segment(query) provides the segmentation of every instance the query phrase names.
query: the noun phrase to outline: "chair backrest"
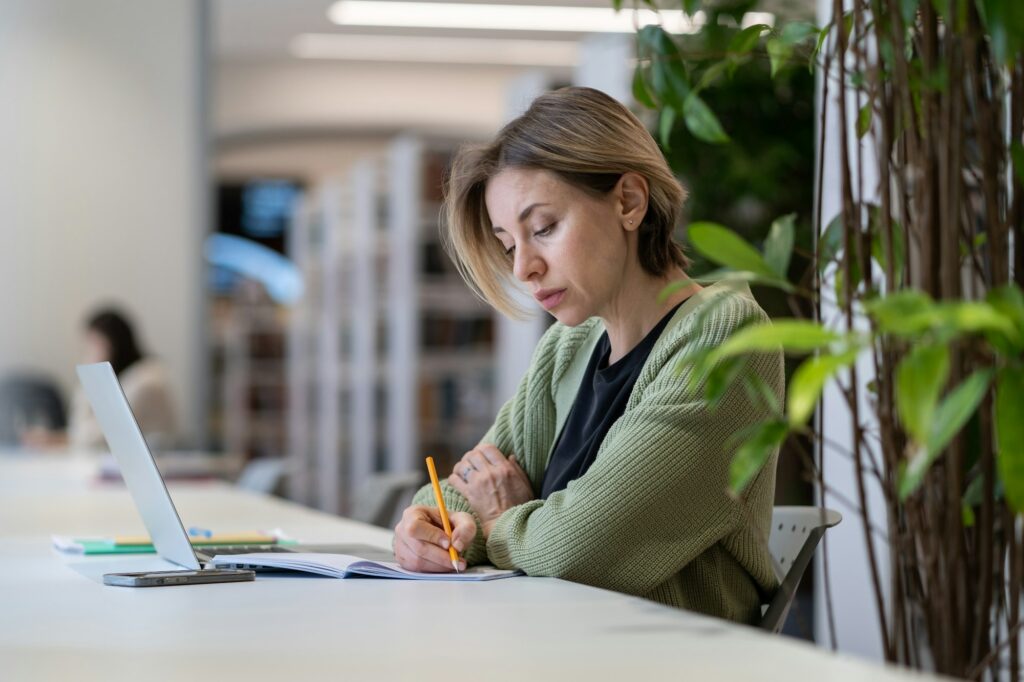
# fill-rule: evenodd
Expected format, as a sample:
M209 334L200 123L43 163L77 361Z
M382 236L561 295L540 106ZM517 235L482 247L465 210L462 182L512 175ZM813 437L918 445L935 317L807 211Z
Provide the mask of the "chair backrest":
M350 515L353 519L379 526L389 528L393 526L400 511L411 499L419 487L423 484L425 476L421 471L403 472L377 473L371 476L354 493L354 499Z
M762 629L777 633L781 630L796 593L800 581L825 530L838 524L842 519L841 513L833 510L811 506L781 506L774 508L769 539L769 549L780 585L763 614L761 624Z
M18 374L5 377L0 382L0 445L19 445L21 430L32 427L43 427L49 430L60 430L66 428L66 411L59 389L55 381L44 375L28 374Z
M283 458L271 457L262 457L250 460L244 467L236 481L235 485L244 490L266 494L274 494L288 473L287 463Z

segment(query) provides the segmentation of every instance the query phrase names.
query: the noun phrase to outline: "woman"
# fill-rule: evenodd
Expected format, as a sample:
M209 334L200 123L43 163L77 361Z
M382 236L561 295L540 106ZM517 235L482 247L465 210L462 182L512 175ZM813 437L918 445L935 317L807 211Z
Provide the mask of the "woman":
M774 493L775 455L738 500L727 495L730 437L767 414L740 386L731 388L714 411L676 366L683 355L722 343L739 324L766 316L744 287L688 285L662 301L657 295L671 282L685 279L687 260L671 237L685 194L641 122L618 102L593 89L568 88L539 97L524 115L507 125L489 145L463 150L456 158L446 190L447 245L469 285L503 313L517 312L503 285L514 277L558 320L539 341L527 374L478 447L467 453L441 487L453 522L453 543L467 565L488 562L535 576L553 576L645 597L662 603L748 623L758 620L762 599L777 585L766 543ZM395 553L400 565L416 571L452 571L445 537L428 485L418 493L396 528ZM748 367L762 378L779 399L784 395L781 352L750 357Z
M104 309L96 312L88 319L84 333L83 361L87 363L110 362L141 429L152 447L158 449L172 443L176 433L176 418L169 384L162 364L143 352L125 315L114 309ZM106 442L102 432L82 391L78 388L73 395L67 433L28 433L22 440L27 445L37 447L43 445L67 445L74 449L96 449L105 447Z

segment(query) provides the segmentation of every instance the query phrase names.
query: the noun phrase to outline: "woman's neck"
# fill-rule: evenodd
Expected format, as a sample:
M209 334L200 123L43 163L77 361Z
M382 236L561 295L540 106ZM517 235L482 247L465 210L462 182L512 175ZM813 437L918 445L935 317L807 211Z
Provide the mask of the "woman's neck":
M637 346L668 312L702 288L698 283L692 282L674 293L664 301L660 301L658 295L668 284L687 278L681 268L676 267L669 273L660 277L654 277L641 270L634 276L628 278L614 301L601 316L608 333L611 349L608 361L612 365Z

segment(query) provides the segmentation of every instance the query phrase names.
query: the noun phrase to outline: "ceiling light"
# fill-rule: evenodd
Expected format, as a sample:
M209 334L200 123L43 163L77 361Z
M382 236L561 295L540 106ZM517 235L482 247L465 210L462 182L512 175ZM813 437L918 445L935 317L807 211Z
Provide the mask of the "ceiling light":
M328 9L328 17L336 24L347 26L378 26L491 30L516 30L594 33L634 33L639 25L660 24L671 33L690 33L696 31L704 21L704 15L701 11L690 17L679 10L664 10L657 12L647 9L616 11L610 7L596 7L486 4L360 0L338 0Z
M291 43L291 54L303 58L334 59L373 61L540 66L575 66L578 60L578 44L570 41L458 38L444 37L344 34L307 34L298 35Z

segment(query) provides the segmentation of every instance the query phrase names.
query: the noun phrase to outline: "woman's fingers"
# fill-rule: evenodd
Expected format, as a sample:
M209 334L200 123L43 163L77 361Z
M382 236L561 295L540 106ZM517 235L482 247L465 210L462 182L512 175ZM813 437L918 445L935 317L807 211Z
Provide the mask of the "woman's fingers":
M396 550L400 547L401 551L396 551L396 555L399 560L399 564L404 568L420 572L450 572L454 570L451 564L451 559L449 553L435 545L400 537L396 541Z
M506 459L505 455L495 446L491 444L481 444L474 450L481 454L491 465L498 465L505 461Z
M485 471L498 464L498 461L493 462L488 458L478 449L472 451L466 455L465 459L468 460L469 465L478 471ZM472 472L468 475L473 476Z
M453 527L452 542L457 551L462 552L466 550L471 544L475 537L477 529L475 520L471 514L464 512L457 512L451 515L451 522Z
M407 508L403 514L402 520L396 528L396 557L403 568L424 572L449 572L453 570L448 550L449 540L441 526L440 514L436 508L421 505Z

